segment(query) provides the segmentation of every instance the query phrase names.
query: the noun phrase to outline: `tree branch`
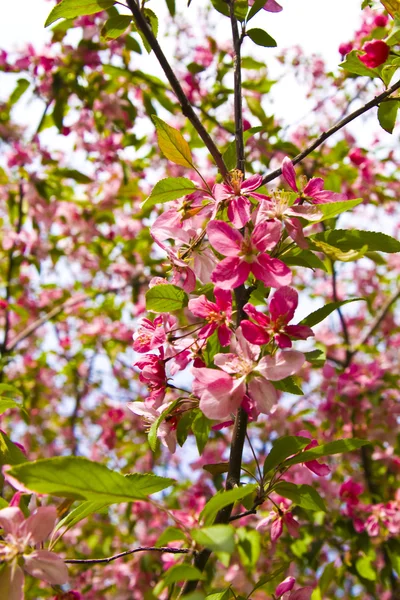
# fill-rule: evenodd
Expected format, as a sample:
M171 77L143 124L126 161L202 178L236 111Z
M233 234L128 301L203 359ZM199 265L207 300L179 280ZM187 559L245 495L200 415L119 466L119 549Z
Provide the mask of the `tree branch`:
M85 565L108 563L123 557L140 552L152 551L157 552L163 553L180 554L194 554L197 552L191 549L180 548L162 547L157 547L152 546L148 547L140 547L130 550L119 553L110 557L95 559L66 559L64 562L67 564L87 564Z
M181 106L182 112L189 120L205 144L224 179L228 179L229 173L221 154L210 136L194 111L178 80L142 12L134 0L127 0L127 4L133 15L136 25L142 32L147 41L154 52L179 102Z
M344 127L352 121L379 104L400 88L400 80L384 92L377 96L362 107L341 120L328 130L324 132L309 146L295 157L292 161L294 165L299 163L312 152L326 141L330 137L335 133ZM264 176L263 179L263 185L275 179L282 174L282 169L279 168Z
M245 170L244 149L243 133L242 98L241 65L241 47L242 39L239 35L238 23L234 11L234 2L230 1L229 6L233 42L234 50L234 110L235 132L235 138L237 159L237 163L236 167L244 174Z

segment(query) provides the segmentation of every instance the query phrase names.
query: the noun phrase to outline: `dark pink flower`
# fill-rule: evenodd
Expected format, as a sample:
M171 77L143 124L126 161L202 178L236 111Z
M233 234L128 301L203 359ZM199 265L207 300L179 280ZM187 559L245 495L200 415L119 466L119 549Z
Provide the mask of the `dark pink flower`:
M156 407L159 407L165 395L165 391L167 383L167 379L165 369L165 362L161 356L150 354L135 362L134 365L140 369L140 373L139 377L140 381L148 386L150 390L150 395L148 401L148 405Z
M330 467L326 464L320 463L315 459L314 460L308 461L303 463L310 471L319 476L327 476L331 471ZM304 451L317 447L319 445L316 439L312 439L310 443L304 449ZM303 430L298 433L298 435L304 437L311 438L309 431Z
M323 190L324 182L322 178L314 178L310 179L303 189L300 191L297 185L295 171L292 163L288 157L285 157L282 163L282 175L292 190L300 194L299 200L303 199L311 203L317 204L340 201L345 199L342 195L328 190Z
M280 224L272 222L261 223L256 226L251 234L247 231L244 236L238 231L222 221L212 221L207 228L209 240L214 248L223 255L227 257L220 262L212 273L211 280L223 289L230 289L235 288L243 284L251 273L268 287L279 287L289 284L291 280L291 270L281 261L271 257L264 252L275 247L280 238Z
M198 298L189 300L188 308L193 314L206 320L209 323L199 331L198 335L199 339L211 337L215 330L218 330L218 337L222 346L229 345L231 334L229 327L231 321L232 311L232 299L230 291L215 287L214 292L215 302L209 301L204 294Z
M298 303L298 295L296 291L290 287L284 286L275 292L271 299L269 306L269 316L257 310L252 304L247 303L243 309L254 322L247 320L242 321L242 328L244 337L251 343L259 345L267 344L272 336L280 348L289 348L293 345L291 339L306 339L314 335L313 331L310 327L303 325L287 325L293 319Z
M378 67L384 63L385 63L389 55L390 47L382 40L372 40L364 45L362 49L366 54L359 56L359 60L367 67L372 69Z
M233 225L237 228L241 228L245 226L250 219L251 211L251 203L248 197L250 196L257 199L264 198L264 196L253 192L262 185L262 175L254 175L243 182L243 174L238 170L234 170L230 176L230 183L219 184L215 184L213 190L213 194L219 206L226 201L228 202L228 216Z

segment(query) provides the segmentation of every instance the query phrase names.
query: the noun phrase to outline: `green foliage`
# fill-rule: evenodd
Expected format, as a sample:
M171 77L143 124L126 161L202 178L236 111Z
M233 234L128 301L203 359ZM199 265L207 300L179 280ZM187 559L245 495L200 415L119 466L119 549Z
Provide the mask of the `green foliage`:
M150 428L148 438L149 444L153 452L155 452L157 445L157 433L159 428L161 424L171 413L175 408L179 401L180 400L175 400L177 401L171 403L165 410L161 412L160 416L153 422Z
M108 9L115 4L114 0L63 0L53 8L48 17L45 23L45 27L47 27L56 21L61 18L72 19L79 16L90 15Z
M247 36L255 43L260 46L267 47L276 47L277 43L267 32L259 28L254 28L247 31Z
M229 554L233 553L235 549L234 530L231 525L214 525L209 527L205 527L198 529L194 529L190 532L193 538L198 544L216 552L225 552Z
M196 568L190 565L186 564L180 565L175 565L168 570L164 578L163 583L162 589L175 583L182 581L205 580L205 575Z
M23 452L12 442L4 432L0 431L0 465L17 465L21 463L24 463L27 459Z
M147 495L166 488L173 484L173 480L149 474L134 474L124 477L121 473L112 470L101 464L82 457L71 457L58 457L47 459L43 459L15 466L10 471L10 475L29 489L37 493L46 494L68 498L88 500L92 502L103 503L129 502L140 499L145 499Z
M390 99L381 103L378 108L378 119L381 126L384 130L391 134L392 133L396 123L397 114L399 106L399 100L395 99Z
M179 178L168 178L160 180L154 187L150 195L142 205L143 210L147 210L158 204L178 199L194 192L196 188L196 186L190 179L178 177Z
M318 205L318 210L323 213L323 218L320 219L320 221L324 221L331 218L335 217L347 211L352 209L363 202L363 198L356 198L358 199L344 200L346 201L324 203Z
M313 487L305 484L298 485L285 481L280 481L274 487L274 491L280 495L291 500L299 506L305 509L315 511L326 511L325 505L321 497Z
M302 389L298 384L293 376L288 377L281 380L272 382L275 388L281 391L292 394L297 395L303 395L304 393Z
M132 17L128 15L119 15L110 18L104 25L101 31L101 36L104 41L115 39L122 35L130 25L132 21Z
M274 440L272 448L265 460L263 470L264 476L277 467L287 458L292 455L296 454L310 443L310 439L300 436L285 436Z
M312 327L319 323L329 316L333 312L342 306L356 301L365 301L365 298L353 298L347 300L329 303L317 310L311 313L300 322L301 325L306 325Z
M153 115L152 118L156 126L159 148L165 157L176 164L189 168L193 168L193 163L192 154L189 145L180 132L170 126L155 115Z
M200 515L200 519L204 522L205 525L211 525L218 511L225 507L230 505L237 501L242 500L246 497L254 493L257 487L257 484L249 484L226 491L222 491L211 498L206 504Z
M191 424L191 428L196 440L197 447L200 455L201 455L208 440L210 431L213 422L208 419L204 415L200 410L196 410L196 415Z
M327 443L305 451L299 455L285 461L284 466L288 467L292 465L301 463L317 459L326 456L348 452L358 449L370 443L369 441L355 438L348 438Z
M349 229L350 230L331 230L313 235L309 239L314 242L324 242L344 252L361 250L366 246L369 251L373 251L389 253L393 253L400 252L400 242L392 237L386 234L378 232Z
M375 69L371 69L365 66L360 60L358 56L358 51L353 50L346 55L345 61L338 65L343 69L353 74L364 76L372 77L373 78L379 76L379 72Z
M146 295L146 306L147 310L160 313L169 312L182 309L184 307L188 305L188 298L186 293L180 288L174 285L168 284L159 284L149 289Z

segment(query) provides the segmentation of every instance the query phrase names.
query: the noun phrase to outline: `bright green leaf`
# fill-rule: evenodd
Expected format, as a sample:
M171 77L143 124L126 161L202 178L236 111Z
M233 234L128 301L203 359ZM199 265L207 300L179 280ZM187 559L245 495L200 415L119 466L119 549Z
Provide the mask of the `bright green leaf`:
M65 528L63 534L85 518L95 513L103 512L109 505L108 503L100 502L94 502L84 501L77 506L68 513L67 516L60 520L55 527L54 532L55 533L61 529Z
M310 443L309 438L298 436L285 436L279 438L273 442L272 448L265 460L264 464L263 473L265 475L275 468L291 455L296 454Z
M225 552L231 554L235 551L234 531L233 527L229 525L213 525L215 526L206 527L199 529L193 529L191 532L192 537L198 544L216 552Z
M159 284L161 285L156 285L148 290L146 294L146 309L155 312L169 312L181 309L188 305L188 296L182 289L174 285L168 284Z
M223 154L223 159L226 165L228 170L235 169L237 160L236 157L236 142L234 141L229 144L227 148ZM264 129L260 126L256 126L258 127L253 127L247 130L243 134L243 140L245 144L252 137Z
M9 101L11 105L15 104L22 96L29 87L30 86L30 82L25 79L21 78L17 80L17 84L10 96Z
M20 410L24 410L22 406L14 401L8 398L2 397L0 397L0 414L2 414L7 410L12 408Z
M381 102L378 108L378 119L381 126L384 130L391 134L392 133L396 123L397 114L399 106L399 102L396 98L396 100L389 100L385 102Z
M129 477L124 477L121 473L114 471L99 463L91 461L82 457L66 456L40 460L15 466L10 471L10 475L14 477L28 489L37 493L48 494L56 496L107 503L128 502L138 499L145 499L149 488L154 491L154 486L158 490L168 487L173 484L173 480L156 476L151 474L134 474Z
M193 167L192 155L189 145L179 131L173 128L153 114L152 118L155 124L157 132L158 142L161 151L167 159L179 165L189 168Z
M149 197L143 202L142 207L143 210L147 210L158 204L178 199L192 193L196 189L196 185L190 180L186 178L179 177L175 178L166 178L158 182L154 187Z
M371 77L373 78L379 76L379 74L376 69L370 69L363 64L360 60L358 55L358 51L354 50L347 54L345 60L338 66L351 73L358 75Z
M267 32L263 30L258 28L254 28L247 31L247 36L255 43L260 46L267 47L276 47L277 43Z
M24 453L10 440L6 434L0 431L0 465L17 465L21 463L25 463L27 459Z
M132 16L126 15L120 15L109 18L105 23L101 31L101 36L102 40L108 40L115 39L122 35L130 25L132 21Z
M200 455L202 454L205 446L209 438L209 434L212 426L212 421L205 417L203 413L199 410L197 415L193 421L191 427L196 440L197 447Z
M370 581L376 581L377 577L377 573L376 568L372 565L369 557L366 556L359 558L356 562L355 566L357 571L361 577Z
M344 212L351 210L356 206L363 202L363 198L357 198L359 199L354 199L337 202L330 202L318 205L318 210L323 213L323 218L319 219L322 221L335 217Z
M87 184L93 181L91 178L77 170L73 169L63 168L57 168L53 170L53 174L61 178L65 178L72 179L78 183L83 184Z
M176 400L169 405L164 411L160 413L159 417L152 423L148 436L149 445L153 452L155 452L157 445L157 433L159 428L161 424L166 418L174 409L180 400Z
M300 386L296 382L294 376L289 376L281 380L272 382L275 388L286 393L290 393L296 395L303 395L304 393Z
M324 444L303 452L299 455L285 461L284 466L288 467L292 465L297 464L331 455L349 452L371 443L369 441L355 438L349 438L347 439L338 440Z
M351 250L358 250L362 248L366 245L368 246L368 251L376 251L390 253L400 252L400 242L394 238L383 233L370 231L363 231L351 229L347 230L330 230L313 235L309 239L315 241L322 241L336 247L345 252Z
M311 313L306 317L298 324L302 325L306 325L312 327L322 321L326 318L333 312L342 306L356 301L365 301L365 298L353 298L347 300L329 303L317 310Z
M169 569L166 573L163 584L163 587L165 587L181 581L205 580L205 575L196 568L190 565L186 564L182 564L180 565L175 565Z
M274 486L274 491L280 495L291 500L299 506L308 510L321 511L326 511L326 508L321 497L313 487L305 484L297 485L291 482L281 481Z
M241 500L254 492L257 488L257 484L248 484L246 485L218 493L207 502L200 515L200 519L203 520L206 525L212 524L214 518L219 510L234 503L235 502Z
M70 19L80 16L89 15L108 9L115 4L114 0L63 0L53 8L48 17L45 23L45 28L61 18Z
M177 527L170 526L165 529L158 539L156 545L157 547L161 547L166 546L169 542L178 540L187 541L185 535L181 529Z

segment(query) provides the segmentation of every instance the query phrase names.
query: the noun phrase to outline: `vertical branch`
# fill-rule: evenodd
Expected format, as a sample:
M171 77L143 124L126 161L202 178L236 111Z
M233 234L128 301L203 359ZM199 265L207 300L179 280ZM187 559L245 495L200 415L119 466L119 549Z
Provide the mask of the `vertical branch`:
M241 49L242 39L239 34L238 22L234 13L234 0L231 0L229 4L230 16L233 42L234 52L234 109L235 131L235 138L237 158L237 168L244 173L245 169L243 133L242 99L241 65Z

